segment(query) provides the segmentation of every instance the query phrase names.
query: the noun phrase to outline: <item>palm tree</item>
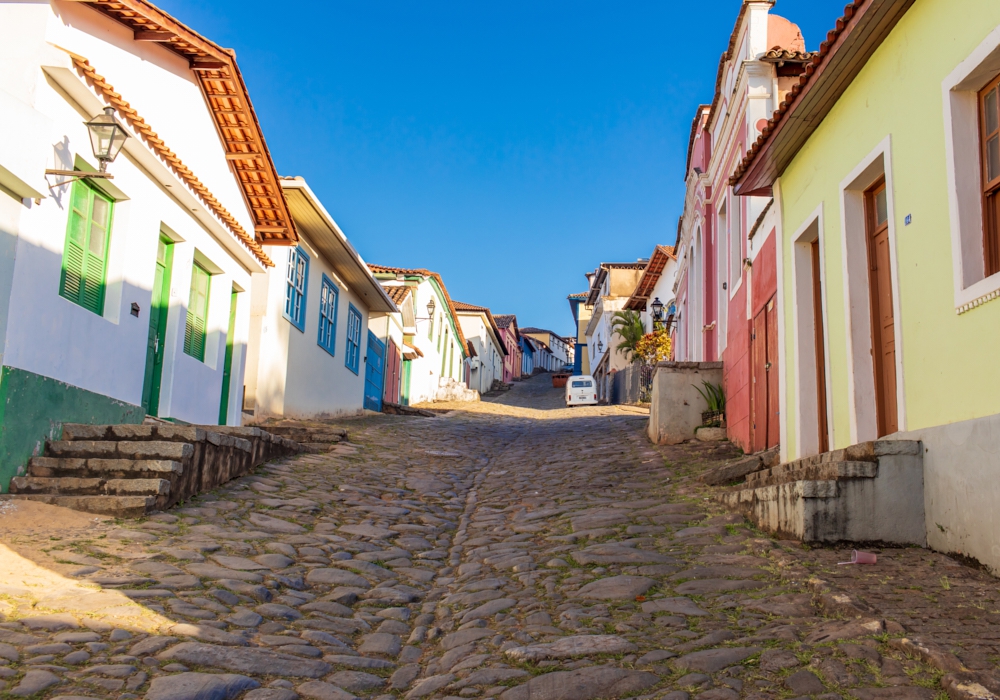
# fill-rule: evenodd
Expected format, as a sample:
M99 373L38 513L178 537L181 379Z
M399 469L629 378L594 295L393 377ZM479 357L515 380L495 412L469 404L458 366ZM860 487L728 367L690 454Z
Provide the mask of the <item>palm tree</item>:
M646 333L641 317L636 311L618 311L613 314L611 324L612 328L623 340L616 346L617 352L622 352L630 362L636 362L639 358L636 353L637 344Z

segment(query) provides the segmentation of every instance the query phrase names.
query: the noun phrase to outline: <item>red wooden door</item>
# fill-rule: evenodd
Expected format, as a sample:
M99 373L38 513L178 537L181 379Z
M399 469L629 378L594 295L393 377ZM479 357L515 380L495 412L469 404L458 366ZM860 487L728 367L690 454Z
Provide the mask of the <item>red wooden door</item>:
M766 449L767 427L767 391L766 352L767 348L766 337L766 313L763 309L753 320L751 335L751 440L753 453Z
M400 350L392 340L389 340L388 347L386 353L386 362L385 383L383 399L386 402L397 404L399 403L402 361Z
M780 438L780 430L778 354L777 304L776 297L772 297L753 320L751 335L751 443L754 453L778 445Z
M765 370L767 377L767 415L766 448L770 448L779 444L780 438L780 421L778 355L778 338L777 309L776 297L772 297L765 307L763 312L766 316L766 355Z
M866 193L866 209L868 238L869 280L872 327L872 353L875 378L878 437L898 431L898 414L896 396L896 369L894 331L894 313L891 280L888 230L887 192L883 177Z

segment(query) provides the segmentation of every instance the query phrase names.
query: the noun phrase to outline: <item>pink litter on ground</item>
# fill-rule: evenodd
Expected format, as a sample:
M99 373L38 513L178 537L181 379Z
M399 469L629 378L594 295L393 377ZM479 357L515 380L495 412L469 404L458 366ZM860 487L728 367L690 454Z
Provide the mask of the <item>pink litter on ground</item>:
M876 564L877 560L877 554L865 552L860 552L857 550L853 550L851 561L838 563L838 565L867 564Z

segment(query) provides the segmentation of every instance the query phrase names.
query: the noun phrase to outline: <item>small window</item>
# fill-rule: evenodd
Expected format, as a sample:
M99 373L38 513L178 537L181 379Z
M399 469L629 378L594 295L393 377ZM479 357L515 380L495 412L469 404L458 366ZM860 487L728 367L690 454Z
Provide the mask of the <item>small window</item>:
M72 185L70 209L60 282L60 295L69 300L99 315L103 315L108 247L113 208L113 201L84 180L77 180Z
M351 304L349 306L348 315L347 342L345 364L347 368L356 374L359 374L360 356L361 324L362 320L361 313Z
M325 274L322 279L319 319L318 344L332 355L335 355L336 325L339 290Z
M305 328L306 289L308 275L309 257L302 248L296 248L290 251L286 276L286 297L283 315L297 328L302 332Z
M1000 272L1000 75L980 92L980 117L982 184L985 272L986 276Z
M589 388L593 386L590 381L572 381L572 388Z
M184 352L195 359L204 362L205 352L210 283L211 278L209 273L196 262L193 267L184 338Z

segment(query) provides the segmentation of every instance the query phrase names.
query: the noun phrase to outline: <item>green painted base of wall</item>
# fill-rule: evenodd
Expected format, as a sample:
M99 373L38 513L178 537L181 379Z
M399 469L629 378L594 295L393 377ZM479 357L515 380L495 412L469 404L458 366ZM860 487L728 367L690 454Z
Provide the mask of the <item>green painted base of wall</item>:
M50 378L4 365L0 374L0 492L7 492L11 478L23 474L30 457L42 454L45 441L60 439L63 423L112 424L137 424L143 421L145 412L142 407L115 400Z

